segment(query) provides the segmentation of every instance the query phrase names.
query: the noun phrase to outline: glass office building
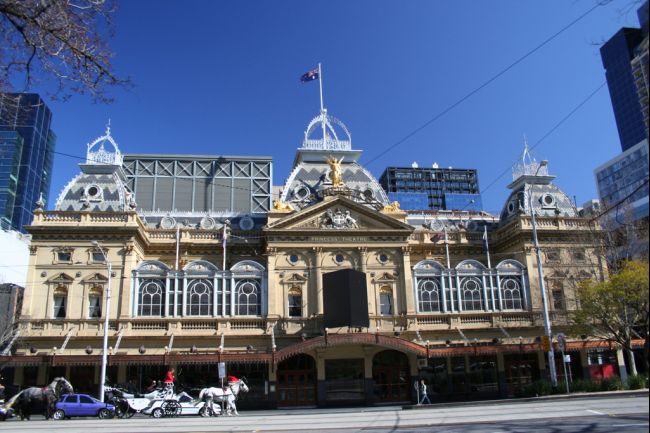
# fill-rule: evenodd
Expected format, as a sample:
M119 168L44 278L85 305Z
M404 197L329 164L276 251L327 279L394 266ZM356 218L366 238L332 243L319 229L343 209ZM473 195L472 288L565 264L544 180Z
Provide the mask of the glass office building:
M23 147L23 140L19 133L15 131L0 131L0 227L4 230L8 230L12 228L13 214L18 185L18 178Z
M24 232L23 227L32 223L34 206L41 194L47 203L49 194L56 137L51 129L52 115L51 111L38 94L2 94L0 100L0 132L16 132L22 139L22 146L13 208L10 225L13 229ZM1 154L2 164L12 164L16 155ZM1 184L10 183L9 173L14 171L3 169Z
M648 140L644 140L596 169L595 175L601 200L605 209L610 209L610 217L620 224L629 219L626 214L629 209L633 212L632 219L637 220L648 216L648 202L649 188L648 184L649 164Z
M642 28L622 28L602 46L600 50L618 130L623 152L648 137L648 35L648 4L647 2L637 11Z
M479 189L477 171L473 169L440 168L435 166L430 168L412 167L387 167L378 181L387 193L390 201L399 201L401 209L410 210L455 210L482 211L482 202Z

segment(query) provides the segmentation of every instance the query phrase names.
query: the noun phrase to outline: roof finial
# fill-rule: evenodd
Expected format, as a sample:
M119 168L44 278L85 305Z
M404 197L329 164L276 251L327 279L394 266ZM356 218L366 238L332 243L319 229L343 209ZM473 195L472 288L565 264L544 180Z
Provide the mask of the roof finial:
M109 136L110 134L111 124L111 120L109 117L108 120L106 127L106 135Z

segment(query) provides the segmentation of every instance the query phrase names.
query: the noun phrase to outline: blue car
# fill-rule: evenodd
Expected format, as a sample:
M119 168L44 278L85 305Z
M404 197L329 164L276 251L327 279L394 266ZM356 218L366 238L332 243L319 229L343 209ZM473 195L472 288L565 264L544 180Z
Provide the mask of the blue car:
M55 411L52 417L56 420L61 420L72 417L98 417L103 419L112 418L115 414L115 407L111 404L104 403L88 395L82 394L64 394L59 401L55 405Z

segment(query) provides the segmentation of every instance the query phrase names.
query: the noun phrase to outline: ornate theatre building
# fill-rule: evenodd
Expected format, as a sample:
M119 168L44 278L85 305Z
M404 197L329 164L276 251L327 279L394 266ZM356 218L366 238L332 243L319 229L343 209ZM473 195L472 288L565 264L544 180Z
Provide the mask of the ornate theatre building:
M98 392L105 317L108 313L108 382L141 385L162 377L168 365L176 367L178 384L189 390L219 383L217 363L225 361L228 374L246 377L251 390L238 405L266 407L396 403L414 401L414 380L425 377L435 400L515 396L530 382L548 375L548 363L540 338L543 334L542 299L532 238L531 211L536 213L553 332L567 331L567 312L576 308L574 292L577 280L604 277L606 269L596 253L595 228L590 221L579 217L571 200L552 183L553 176L526 154L513 171L512 191L499 216L472 212L406 212L389 200L372 174L357 162L362 151L354 150L346 126L323 110L309 125L281 194L273 196L270 157L211 157L180 155L122 155L109 131L88 146L87 161L58 197L54 211L46 211L40 202L29 230L33 237L28 280L20 323L20 337L6 361L15 367L14 385L44 384L52 377L65 375L79 391ZM591 367L614 356L604 342L569 337L570 371L574 378L588 375ZM337 278L342 270L353 271L356 279ZM110 311L104 310L110 293Z

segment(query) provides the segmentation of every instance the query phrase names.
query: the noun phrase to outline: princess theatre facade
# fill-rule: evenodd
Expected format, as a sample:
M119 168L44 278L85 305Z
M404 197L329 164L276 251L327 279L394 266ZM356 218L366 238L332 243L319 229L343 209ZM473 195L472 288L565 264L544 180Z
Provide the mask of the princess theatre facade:
M574 289L579 279L604 277L606 270L596 251L595 229L590 221L579 217L570 199L552 183L553 177L526 155L513 171L512 191L500 216L463 212L405 212L389 201L373 175L357 162L362 151L353 150L350 135L342 123L324 111L309 124L302 147L297 150L293 168L279 196L273 197L270 157L211 157L180 155L122 155L109 131L88 146L88 160L59 196L54 211L45 211L41 202L29 229L33 239L19 338L6 362L14 367L13 383L21 386L41 384L63 374L81 391L96 392L99 384L105 313L109 315L107 380L113 383L134 382L137 387L162 376L167 366L175 366L179 385L192 389L219 383L217 363L224 361L228 374L246 377L251 388L239 407L270 407L409 402L414 399L413 381L423 376L436 400L516 396L526 384L548 375L548 359L539 338L543 335L542 300L532 239L531 208L536 213L553 332L567 331L567 312L576 307ZM574 378L587 374L595 354L610 356L609 347L602 342L570 337L566 349L573 357L569 366ZM349 269L362 278L353 280L327 278ZM487 258L483 236L486 231L491 257ZM110 289L110 311L104 311Z

